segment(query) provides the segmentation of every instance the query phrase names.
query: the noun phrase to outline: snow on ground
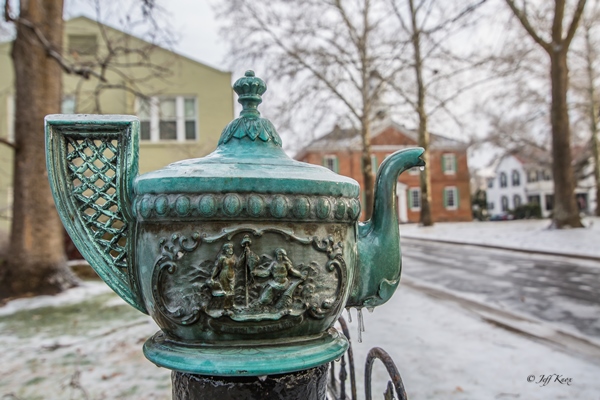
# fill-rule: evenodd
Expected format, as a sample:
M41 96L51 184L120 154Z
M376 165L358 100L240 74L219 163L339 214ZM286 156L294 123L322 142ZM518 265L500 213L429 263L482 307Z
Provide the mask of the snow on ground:
M360 399L362 397L363 367L367 352L371 347L378 346L388 351L397 364L411 399L547 399L596 398L600 392L600 360L588 360L562 352L482 321L479 317L453 304L434 299L402 285L390 302L371 313L364 312L366 330L361 344L356 341L357 318L354 310L350 326L355 354ZM34 307L31 302L20 300L8 305L11 311L0 316L0 344L3 354L0 370L0 399L170 399L170 371L154 366L143 357L141 348L144 341L157 330L156 325L148 318L116 298L114 294L98 289L99 283L69 291ZM384 369L377 361L374 370L374 398L380 398L387 380ZM553 381L544 386L526 381L532 374L537 382L543 374L555 374L572 379L570 386Z
M453 304L434 299L402 285L390 301L373 312L364 314L366 331L362 334L364 343L357 343L353 340L358 380L362 386L364 362L369 349L375 346L381 347L392 356L402 376L409 398L414 399L504 399L514 398L531 400L540 399L597 399L600 392L600 360L586 360L550 347L483 321L476 315ZM387 380L382 363L376 362L374 372L377 376L373 391L374 398L381 398ZM544 375L557 374L573 379L570 386L553 381L544 386L535 383ZM353 311L350 333L356 339L357 319ZM528 376L534 376L534 382L528 382Z
M144 358L142 351L142 343L159 329L150 318L133 309L111 292L104 283L95 282L70 290L55 297L43 296L31 299L15 300L0 310L0 346L3 350L0 366L0 399L52 400L57 399L170 399L170 371L155 366Z
M535 251L558 253L569 255L580 255L600 257L600 217L588 217L583 220L587 228L579 229L566 229L562 230L548 229L551 221L547 219L535 220L492 221L483 222L477 221L470 222L438 223L431 227L423 227L416 224L401 225L400 230L401 237L410 238L443 240L471 244L480 244Z

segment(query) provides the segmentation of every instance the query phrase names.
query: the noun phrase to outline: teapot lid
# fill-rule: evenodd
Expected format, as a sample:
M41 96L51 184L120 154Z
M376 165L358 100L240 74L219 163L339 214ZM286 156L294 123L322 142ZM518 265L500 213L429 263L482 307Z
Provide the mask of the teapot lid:
M257 107L262 101L261 97L267 89L265 82L256 76L253 71L246 71L245 76L234 82L233 89L239 96L238 101L243 107L239 118L233 120L223 130L216 150L202 158L179 161L171 164L160 170L141 175L135 180L134 189L136 195L150 194L221 193L227 192L277 194L301 194L357 198L359 194L359 185L355 180L339 175L324 167L292 160L283 150L281 139L270 121L261 117Z

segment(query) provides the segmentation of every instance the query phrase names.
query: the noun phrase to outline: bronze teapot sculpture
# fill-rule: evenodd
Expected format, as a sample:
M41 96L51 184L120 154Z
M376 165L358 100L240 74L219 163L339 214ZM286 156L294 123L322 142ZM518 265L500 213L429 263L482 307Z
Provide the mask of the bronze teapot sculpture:
M225 127L216 150L204 158L176 162L160 170L138 176L139 120L133 116L55 115L46 116L47 163L53 195L62 221L77 247L101 278L123 299L142 312L150 314L162 329L144 344L145 356L159 366L195 374L228 376L277 374L310 368L337 359L348 347L346 338L332 327L345 307L375 307L389 300L399 283L401 264L395 190L399 172L424 164L420 147L398 151L384 160L377 173L373 219L360 224L359 185L354 180L336 174L323 167L295 161L284 153L279 135L269 120L261 118L257 109L267 85L250 70L233 85L243 107L240 116Z

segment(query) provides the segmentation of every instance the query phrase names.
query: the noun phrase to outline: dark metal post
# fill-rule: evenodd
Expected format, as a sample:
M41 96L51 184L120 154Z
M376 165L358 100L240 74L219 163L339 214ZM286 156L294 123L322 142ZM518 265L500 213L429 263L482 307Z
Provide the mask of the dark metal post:
M173 371L172 375L173 391L173 400L198 400L202 399L237 400L322 400L326 399L328 364L306 370L279 375L272 375L261 377L223 377L196 375Z

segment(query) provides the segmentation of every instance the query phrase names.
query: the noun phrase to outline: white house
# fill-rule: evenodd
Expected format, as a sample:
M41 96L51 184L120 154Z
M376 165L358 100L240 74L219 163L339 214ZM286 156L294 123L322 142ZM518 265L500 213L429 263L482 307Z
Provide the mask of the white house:
M489 216L506 215L510 211L522 204L531 203L539 204L543 217L549 217L552 211L554 203L554 186L550 167L541 165L533 161L525 160L517 155L509 155L503 157L497 165L494 176L488 179L487 198ZM589 183L591 179L587 178L578 182L576 193L577 201L581 212L588 213L594 209L596 200L593 185Z

